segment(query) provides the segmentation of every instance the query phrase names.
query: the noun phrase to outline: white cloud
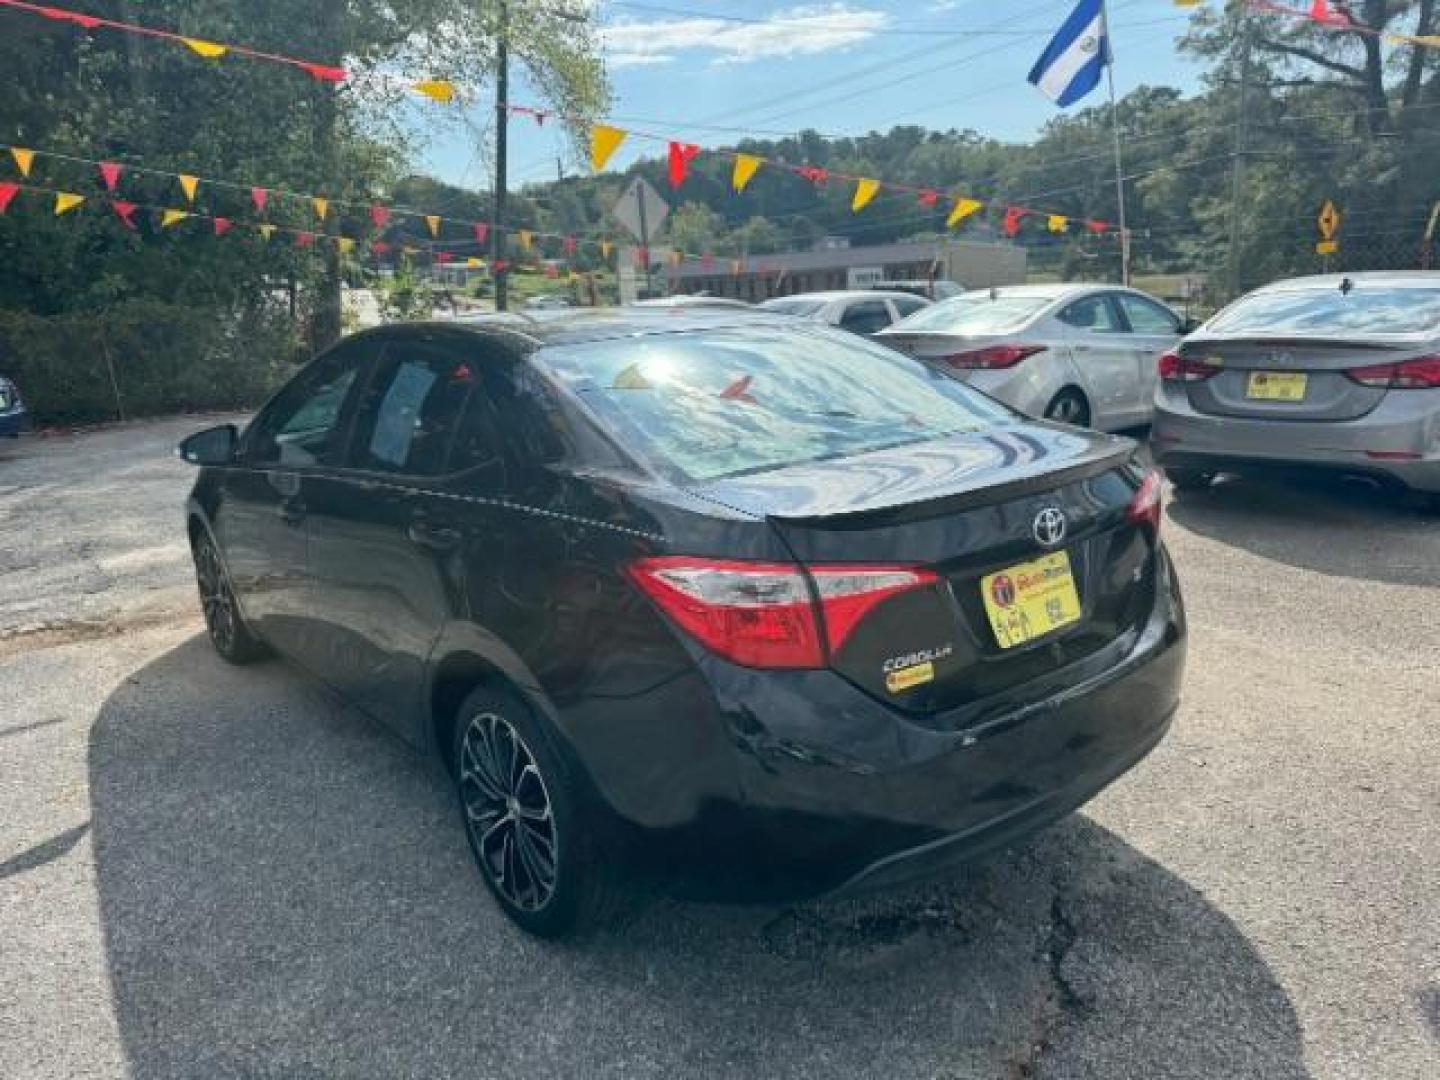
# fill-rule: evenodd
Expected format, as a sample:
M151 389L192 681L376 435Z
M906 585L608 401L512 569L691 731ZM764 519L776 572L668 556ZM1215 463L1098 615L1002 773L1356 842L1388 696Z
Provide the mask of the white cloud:
M732 63L824 53L867 40L890 21L887 13L835 5L828 7L805 6L775 11L759 22L743 23L703 17L648 21L623 21L604 27L601 32L610 65L617 67L670 62L681 51L703 50L712 53L715 63Z

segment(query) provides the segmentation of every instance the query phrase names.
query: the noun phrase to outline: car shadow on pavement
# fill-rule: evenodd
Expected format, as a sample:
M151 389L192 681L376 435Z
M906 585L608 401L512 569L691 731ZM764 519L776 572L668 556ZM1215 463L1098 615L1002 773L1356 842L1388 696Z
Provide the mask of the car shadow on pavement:
M277 662L239 671L220 663L198 636L132 673L107 700L92 729L89 768L100 909L115 1010L133 1076L386 1077L980 1077L1045 1075L1304 1078L1300 1025L1285 992L1237 926L1185 881L1080 815L946 883L863 901L784 909L713 907L658 900L635 903L615 926L568 945L536 942L511 927L482 891L448 793L433 769L374 724Z
M1177 493L1166 512L1177 524L1199 535L1296 568L1337 576L1398 585L1436 584L1436 559L1440 552L1440 518L1425 516L1399 495L1359 484L1318 479L1280 480L1225 477L1203 492Z

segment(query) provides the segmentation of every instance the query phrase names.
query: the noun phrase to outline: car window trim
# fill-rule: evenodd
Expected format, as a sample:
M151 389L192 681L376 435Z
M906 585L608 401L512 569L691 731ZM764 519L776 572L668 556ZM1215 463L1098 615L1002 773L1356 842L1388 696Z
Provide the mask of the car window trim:
M250 460L248 455L253 448L250 444L252 433L263 430L267 414L296 381L310 372L308 364L269 399L247 426L241 438L241 452L235 464L239 466L267 472L282 471L310 474L337 468L335 462L304 464ZM340 461L346 457L355 409L362 388L368 385L368 377L364 368L372 364L372 360L363 358L355 362L357 369L355 379L347 390L334 430L342 434ZM312 364L324 363L333 352L342 348L361 349L373 340L371 335L343 340L313 360ZM380 338L380 355L384 353L388 339Z

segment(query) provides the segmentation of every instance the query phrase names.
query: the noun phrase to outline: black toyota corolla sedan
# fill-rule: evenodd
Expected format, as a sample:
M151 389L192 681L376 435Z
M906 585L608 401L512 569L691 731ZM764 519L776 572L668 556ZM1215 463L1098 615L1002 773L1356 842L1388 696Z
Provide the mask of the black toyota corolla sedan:
M931 874L1068 813L1134 764L1161 739L1177 706L1186 628L1174 571L1160 540L1160 480L1137 461L1131 441L1026 418L914 360L839 331L747 312L634 310L523 321L396 325L351 337L303 369L240 433L226 425L182 443L181 456L203 466L188 504L188 527L209 635L222 657L238 663L275 651L312 672L445 764L480 873L502 908L527 931L554 936L595 917L621 877L709 898L778 900L880 887Z

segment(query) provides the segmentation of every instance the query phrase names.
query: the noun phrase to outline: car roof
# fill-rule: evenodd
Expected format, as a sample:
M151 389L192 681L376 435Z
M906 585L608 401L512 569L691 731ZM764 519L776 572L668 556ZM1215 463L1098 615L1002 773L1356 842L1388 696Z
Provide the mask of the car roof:
M992 293L998 297L1022 297L1049 300L1057 300L1098 291L1134 291L1118 285L1099 283L1049 283L1041 284L1007 285L967 290L961 297L973 297L980 294L988 294Z
M862 299L889 298L910 300L917 299L913 294L895 290L873 289L856 289L852 290L828 290L791 294L769 298L761 304L777 301L815 301L832 302L843 299Z
M795 329L794 319L753 308L705 307L636 307L558 309L542 320L517 313L496 314L464 319L422 321L390 324L360 332L365 335L402 336L408 332L463 332L531 348L625 338L762 325Z
M1347 280L1356 286L1368 283L1381 284L1393 288L1440 288L1440 271L1401 270L1397 271L1373 271L1303 276L1276 281L1254 290L1253 293L1337 289Z

